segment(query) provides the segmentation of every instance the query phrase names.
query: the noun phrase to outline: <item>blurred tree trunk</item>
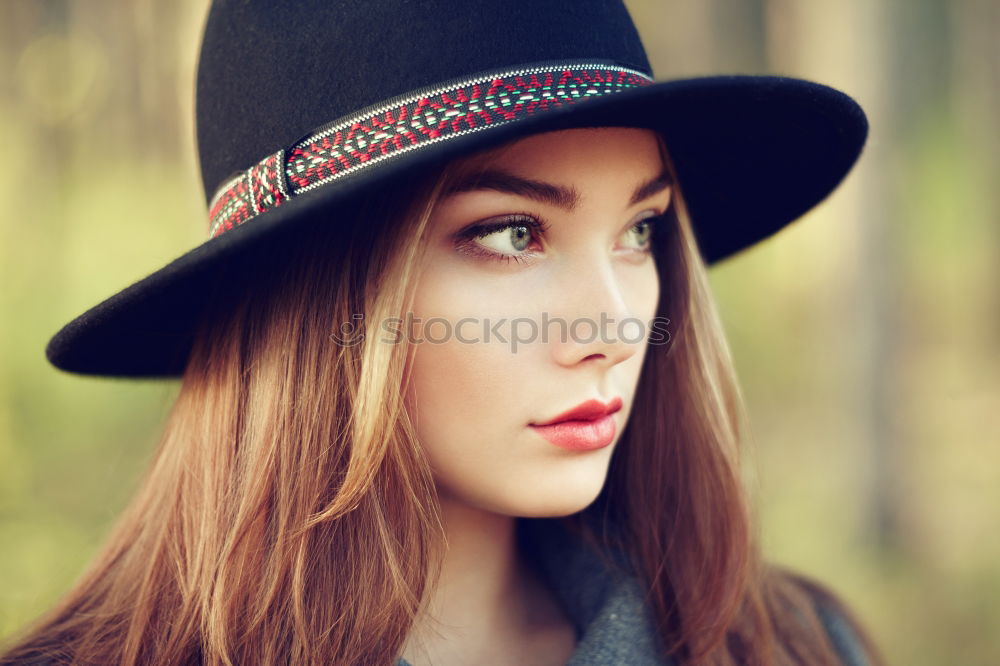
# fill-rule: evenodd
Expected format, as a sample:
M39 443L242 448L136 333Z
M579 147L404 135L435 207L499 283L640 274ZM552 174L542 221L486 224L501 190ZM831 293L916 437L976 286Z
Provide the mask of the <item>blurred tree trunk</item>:
M901 480L905 455L900 435L897 399L901 379L899 371L904 331L897 305L901 290L901 265L898 242L903 236L898 227L899 208L892 187L899 163L896 149L899 132L892 131L904 120L895 103L903 81L892 72L895 59L903 47L898 33L890 28L896 17L891 4L881 3L875 9L868 0L851 0L855 11L868 14L869 20L862 22L873 31L867 38L883 40L882 47L873 51L878 59L870 63L874 74L868 100L871 125L867 156L869 169L862 187L861 222L857 280L854 286L860 313L858 331L864 343L858 347L860 354L859 396L867 449L870 453L872 472L868 478L867 542L874 543L884 551L891 552L901 548L901 515L905 501Z
M842 223L850 233L854 272L837 288L846 290L844 319L853 343L841 350L851 368L844 391L854 400L847 413L857 417L858 428L845 427L845 434L854 431L861 440L856 448L866 461L857 466L868 470L868 475L857 483L863 490L864 542L895 549L900 543L900 517L905 499L901 491L902 456L896 398L898 392L902 326L896 306L902 283L896 194L892 191L898 156L894 153L901 119L895 100L904 81L894 72L894 59L904 45L897 42L892 23L896 18L889 2L872 3L868 0L843 0L837 3L802 2L798 0L766 0L768 67L769 71L818 80L846 91L862 105L869 119L870 131L862 162L852 176L860 180L855 186L856 197L847 202L849 218Z
M983 333L984 354L992 353L1000 336L1000 228L1000 198L994 194L1000 180L1000 74L1000 4L996 0L960 0L947 5L952 17L954 54L952 75L957 92L953 109L960 134L961 143L968 151L967 157L972 164L976 190L994 196L980 196L979 201L986 209L970 211L972 218L986 227L979 231L989 242L991 250L987 265L993 268L985 280L992 286L987 297L991 316L983 317L988 327Z
M759 73L763 70L766 57L765 40L764 0L700 0L696 2L674 2L666 3L661 0L626 0L626 4L642 36L649 59L658 78L667 78L726 73Z

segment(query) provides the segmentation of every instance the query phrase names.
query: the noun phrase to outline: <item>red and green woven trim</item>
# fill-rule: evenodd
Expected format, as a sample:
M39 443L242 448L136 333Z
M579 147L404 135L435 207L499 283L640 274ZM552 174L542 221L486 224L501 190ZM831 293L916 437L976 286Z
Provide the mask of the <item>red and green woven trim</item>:
M291 197L318 187L400 154L440 141L519 120L550 108L563 106L653 83L652 79L642 72L617 66L580 64L568 66L553 65L488 74L444 88L420 91L373 111L369 110L346 118L312 134L289 149L272 154L221 187L210 204L210 237L215 237L284 202Z

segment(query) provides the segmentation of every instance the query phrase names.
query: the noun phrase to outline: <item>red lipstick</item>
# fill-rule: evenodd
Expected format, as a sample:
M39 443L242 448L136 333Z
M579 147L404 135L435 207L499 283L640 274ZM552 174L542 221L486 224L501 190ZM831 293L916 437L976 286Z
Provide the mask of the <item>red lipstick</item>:
M616 430L613 414L621 409L622 401L618 396L606 404L598 400L589 400L543 423L529 424L535 431L554 445L573 451L588 451L605 447L613 441Z

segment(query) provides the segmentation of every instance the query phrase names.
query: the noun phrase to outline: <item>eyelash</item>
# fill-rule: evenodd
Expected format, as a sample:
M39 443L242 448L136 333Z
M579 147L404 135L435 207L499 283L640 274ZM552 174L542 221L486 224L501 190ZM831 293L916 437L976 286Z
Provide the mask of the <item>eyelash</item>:
M527 213L516 213L502 216L495 222L473 225L459 232L456 236L456 243L461 251L474 256L479 256L509 264L511 260L522 263L528 260L529 256L501 254L487 249L474 241L478 238L486 237L497 232L519 226L524 226L530 229L534 239L545 234L550 227L545 221ZM644 222L651 224L652 228L651 233L655 235L657 224L667 215L664 213L643 218L634 224L630 229ZM651 246L652 238L644 249L639 251L649 253Z

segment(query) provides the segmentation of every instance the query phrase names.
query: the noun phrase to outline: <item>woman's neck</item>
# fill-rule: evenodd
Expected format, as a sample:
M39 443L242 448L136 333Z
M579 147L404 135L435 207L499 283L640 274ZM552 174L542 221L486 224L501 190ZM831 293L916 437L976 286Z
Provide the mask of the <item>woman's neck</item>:
M437 585L430 593L426 614L418 619L404 646L403 655L414 666L429 663L440 665L455 663L523 663L525 656L537 657L552 654L552 663L565 663L575 644L575 634L569 621L542 580L523 558L517 544L515 519L442 498L442 514L446 537L446 548Z

